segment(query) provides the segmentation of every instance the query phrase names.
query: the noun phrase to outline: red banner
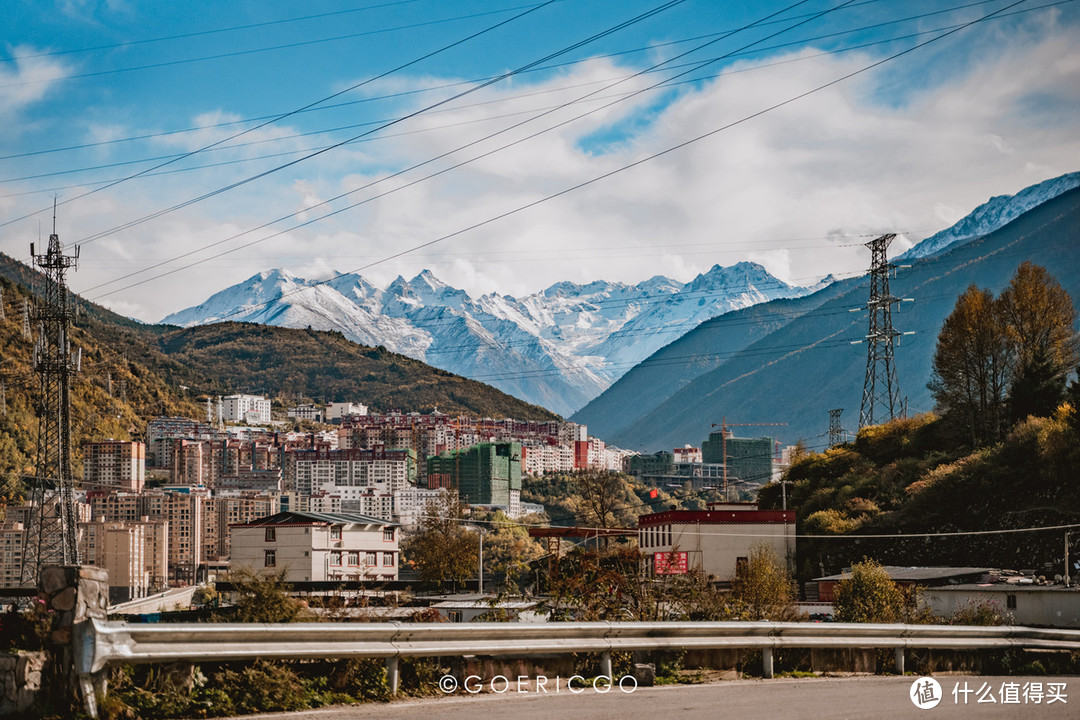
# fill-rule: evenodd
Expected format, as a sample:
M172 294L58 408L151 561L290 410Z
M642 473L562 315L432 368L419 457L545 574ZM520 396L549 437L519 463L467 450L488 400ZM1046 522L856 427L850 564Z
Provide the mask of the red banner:
M658 552L654 554L654 573L658 575L663 574L686 574L688 571L688 551L677 551L675 552Z

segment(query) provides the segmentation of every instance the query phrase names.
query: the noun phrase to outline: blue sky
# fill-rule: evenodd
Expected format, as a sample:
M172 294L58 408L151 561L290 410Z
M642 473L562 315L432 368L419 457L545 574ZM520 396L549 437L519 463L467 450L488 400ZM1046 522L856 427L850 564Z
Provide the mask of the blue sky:
M427 268L468 292L529 293L561 280L638 282L661 272L684 281L714 265L754 259L789 282L806 284L828 273L858 273L866 264L860 236L894 230L913 242L950 224L987 198L1080 168L1080 5L1075 2L902 2L878 0L741 3L689 0L542 64L539 69L478 89L481 80L524 66L657 7L661 2L564 0L541 6L522 1L182 2L8 0L0 9L0 250L25 259L29 242L50 229L52 197L59 196L58 229L64 241L85 243L72 288L126 314L152 321L271 266L309 276L360 269L377 284ZM1004 13L800 99L793 98L999 9ZM520 208L711 132L711 136L531 208ZM266 122L356 85L362 85L309 110ZM458 41L463 43L394 72L395 68ZM350 142L284 168L277 167L352 138ZM432 241L437 243L392 260L385 258ZM208 193L212 197L145 219ZM638 72L686 52L655 72ZM147 169L149 175L107 185ZM380 124L418 112L380 131Z

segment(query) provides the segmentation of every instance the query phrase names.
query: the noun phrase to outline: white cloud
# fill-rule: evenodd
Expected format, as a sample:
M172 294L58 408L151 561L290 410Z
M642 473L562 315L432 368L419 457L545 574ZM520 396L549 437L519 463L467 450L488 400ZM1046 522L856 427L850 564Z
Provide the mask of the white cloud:
M924 70L916 53L615 176L363 273L379 285L429 266L443 279L476 295L493 290L521 295L563 279L640 281L659 273L685 280L713 265L756 258L780 276L801 283L831 273L859 272L869 261L859 236L892 230L919 239L940 230L991 196L1009 192L1080 167L1080 50L1073 27L1057 27L1052 16L1038 16L1004 39L992 32L959 62L934 55L935 82L896 88L905 75ZM675 98L638 133L610 146L597 145L594 134L637 117L652 100L640 97L308 227L291 231L225 258L118 294L111 301L138 304L143 319L156 320L264 269L280 265L313 277L333 269L347 271L497 216L732 122L848 73L877 58L849 53L726 75ZM596 60L540 83L485 88L445 111L404 122L388 132L409 134L343 149L116 237L117 246L91 245L83 256L160 258L215 241L298 209L313 219L327 211L316 203L376 179L383 167L401 168L478 140L478 145L333 204L340 208L507 143L582 111L565 110L491 140L481 138L526 116L496 117L550 106L598 88L558 89L625 74L625 69ZM135 185L114 200L89 202L71 222L90 226L137 216L250 173L251 165ZM316 139L282 139L296 128L271 126L242 139L278 141L232 151L239 157L315 144ZM184 138L161 139L160 146L193 148L236 131L211 128ZM119 273L90 265L79 273L78 286L90 287ZM421 86L434 80L405 78L366 88L372 94ZM238 116L223 112L201 115L198 123L209 126ZM231 247L295 224L286 223L223 245ZM409 96L413 108L429 103L432 97ZM643 86L639 79L618 89Z

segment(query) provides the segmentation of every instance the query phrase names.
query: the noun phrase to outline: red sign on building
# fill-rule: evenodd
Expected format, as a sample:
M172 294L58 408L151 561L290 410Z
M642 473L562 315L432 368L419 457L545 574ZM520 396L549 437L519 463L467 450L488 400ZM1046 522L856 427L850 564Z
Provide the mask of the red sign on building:
M688 571L688 551L677 551L675 552L658 552L654 554L654 574L686 574Z

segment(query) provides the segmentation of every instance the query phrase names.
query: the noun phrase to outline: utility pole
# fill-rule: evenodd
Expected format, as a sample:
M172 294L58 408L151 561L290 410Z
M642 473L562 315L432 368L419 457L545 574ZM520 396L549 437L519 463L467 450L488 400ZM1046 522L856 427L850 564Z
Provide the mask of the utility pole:
M4 296L2 287L0 287L0 321L6 319L5 313L4 300Z
M830 421L829 428L829 447L834 447L842 442L842 435L843 431L840 422L840 417L843 411L843 408L829 410L829 417Z
M1070 587L1070 572L1069 555L1071 531L1065 531L1065 552L1064 559L1065 563L1064 584L1066 588Z
M77 265L78 247L73 255L66 255L54 227L54 232L50 235L46 254L36 255L31 243L31 255L45 276L45 291L34 317L41 332L34 347L33 364L40 382L38 449L31 494L31 505L25 536L21 580L22 586L35 586L44 567L48 565L70 565L79 563L73 481L70 462L70 378L78 370L79 358L72 356L69 337L71 310L65 279L67 269ZM24 326L28 330L28 313L24 313Z
M903 333L894 330L891 319L892 307L902 301L910 301L890 295L889 285L890 273L897 267L887 261L887 248L896 235L889 233L881 236L865 244L871 251L872 257L870 272L870 297L866 307L869 311L869 328L866 336L867 348L867 363L860 412L859 428L875 424L880 421L893 419L902 413L902 408L894 358L894 339Z

